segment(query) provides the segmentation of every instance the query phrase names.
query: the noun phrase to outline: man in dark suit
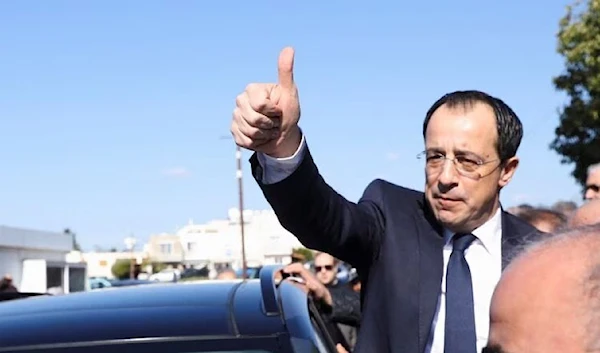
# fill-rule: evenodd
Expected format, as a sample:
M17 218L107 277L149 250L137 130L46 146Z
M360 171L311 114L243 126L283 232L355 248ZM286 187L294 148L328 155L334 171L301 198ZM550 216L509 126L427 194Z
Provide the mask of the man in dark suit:
M297 88L293 79L293 49L285 48L279 56L279 82L275 84L253 84L237 97L231 129L237 145L257 152L251 159L253 174L283 226L296 236L305 246L328 253L357 267L362 281L363 319L355 351L367 353L403 352L410 353L473 353L481 351L487 340L491 297L506 261L516 249L520 239L537 231L530 225L502 211L499 200L499 191L511 181L519 162L516 153L523 134L521 121L503 101L478 91L453 92L439 99L426 114L423 129L425 149L421 155L425 164L426 180L424 194L377 179L369 185L358 203L350 202L333 190L319 174L298 124L300 111Z

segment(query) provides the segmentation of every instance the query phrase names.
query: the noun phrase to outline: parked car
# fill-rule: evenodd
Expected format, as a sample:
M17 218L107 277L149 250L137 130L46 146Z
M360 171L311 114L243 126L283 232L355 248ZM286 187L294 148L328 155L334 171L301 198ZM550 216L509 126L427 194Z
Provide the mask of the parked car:
M209 270L206 266L201 268L188 268L184 270L181 274L180 279L195 278L203 277L204 278L208 278L209 274Z
M160 284L105 291L92 291L57 297L35 298L0 303L0 352L39 353L134 353L138 352L149 353L221 352L236 353L336 353L335 345L320 313L312 301L305 286L292 278L285 278L278 265L262 267L259 279L240 281L199 281L194 283Z
M155 284L158 282L156 281L146 280L132 279L128 279L120 280L116 279L114 280L110 280L111 287L126 287L144 285L151 284Z
M160 271L149 276L148 280L152 281L167 282L175 282L180 279L181 275L181 272L177 269L164 269Z
M93 290L107 288L113 287L112 286L111 282L104 278L95 277L88 279L90 290Z

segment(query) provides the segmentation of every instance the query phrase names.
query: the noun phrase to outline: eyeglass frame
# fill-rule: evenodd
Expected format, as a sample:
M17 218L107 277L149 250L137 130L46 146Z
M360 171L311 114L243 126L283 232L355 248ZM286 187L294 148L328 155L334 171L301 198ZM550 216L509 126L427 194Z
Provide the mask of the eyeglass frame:
M427 156L428 153L434 153L436 156L441 158L441 163L438 168L440 173L447 160L451 161L455 169L459 174L468 178L474 179L478 180L487 176L491 174L496 169L502 165L502 159L482 160L480 156L473 155L473 157L477 157L477 160L472 160L462 155L455 156L454 158L450 158L443 154L444 153L429 150L425 150L416 155L417 159L425 159L426 169L429 159ZM461 170L461 163L459 160L460 158L464 158L475 164L474 165L475 170L471 171L467 171ZM497 162L500 161L498 165L487 174L483 175L476 172L481 168L481 167L490 163Z

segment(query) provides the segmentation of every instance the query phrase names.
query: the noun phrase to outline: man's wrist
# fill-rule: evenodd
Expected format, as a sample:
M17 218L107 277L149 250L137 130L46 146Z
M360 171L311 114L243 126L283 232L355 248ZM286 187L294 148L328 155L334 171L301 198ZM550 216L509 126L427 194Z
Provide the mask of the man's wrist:
M302 134L300 129L298 126L294 126L293 128L288 131L281 145L277 149L276 151L266 154L269 156L275 158L288 158L295 155L299 148L301 144L302 138Z

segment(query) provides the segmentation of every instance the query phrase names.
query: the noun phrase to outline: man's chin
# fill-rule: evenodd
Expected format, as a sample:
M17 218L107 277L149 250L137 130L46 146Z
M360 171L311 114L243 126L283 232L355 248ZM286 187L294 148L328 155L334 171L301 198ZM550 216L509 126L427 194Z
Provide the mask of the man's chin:
M460 228L461 222L459 222L458 218L455 212L453 212L446 210L437 210L436 215L436 217L438 221L441 225L449 230L454 231L458 231L456 230Z

